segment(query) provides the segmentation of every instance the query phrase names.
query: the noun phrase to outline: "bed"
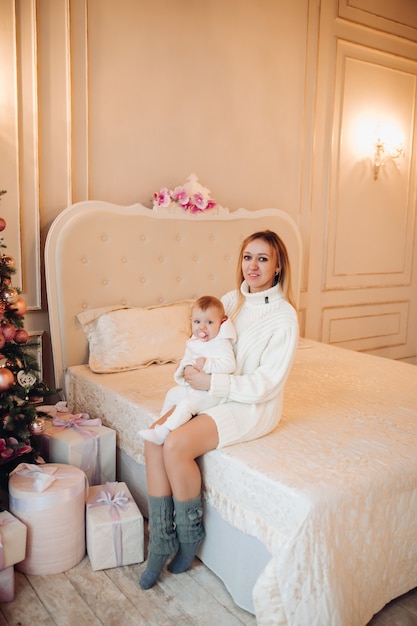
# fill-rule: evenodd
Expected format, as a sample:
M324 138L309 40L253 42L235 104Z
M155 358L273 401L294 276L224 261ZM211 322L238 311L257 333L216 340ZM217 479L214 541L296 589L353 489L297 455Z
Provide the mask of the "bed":
M198 557L222 579L237 605L255 614L260 626L364 626L387 602L417 586L417 367L301 338L285 393L283 417L274 432L259 440L210 452L199 460L203 476L206 537ZM119 364L129 351L133 326L148 334L158 344L156 328L161 319L175 320L180 307L206 292L218 296L235 286L235 264L240 243L249 233L266 228L277 231L287 244L292 266L294 290L298 298L302 263L300 233L289 213L276 209L228 211L220 206L194 215L177 209L156 210L137 204L126 208L94 200L71 205L58 216L49 230L45 250L46 281L56 384L64 389L69 406L75 411L85 411L117 431L117 478L126 482L143 513L147 513L143 445L136 431L149 426L159 415L166 390L172 386L175 363L170 355L157 353L158 362L125 371ZM123 348L119 350L119 326L104 326L98 340L95 325L107 315L126 315L128 327ZM91 366L91 356L96 348L102 357L115 357L116 367L101 370ZM179 337L163 339L164 346L172 346Z

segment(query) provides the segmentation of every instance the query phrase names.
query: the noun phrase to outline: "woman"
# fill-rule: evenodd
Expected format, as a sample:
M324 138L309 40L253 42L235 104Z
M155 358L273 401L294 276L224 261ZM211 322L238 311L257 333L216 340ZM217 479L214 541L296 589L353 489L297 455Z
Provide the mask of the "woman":
M298 324L296 310L292 303L289 259L285 245L276 233L267 230L255 233L244 240L241 247L238 265L238 289L228 293L222 299L226 313L235 325L237 336L235 348L237 366L234 374L206 374L188 365L183 375L193 389L208 391L215 396L223 399L220 404L197 415L193 419L169 434L162 447L145 441L145 451L149 508L149 542L147 566L140 580L141 589L149 589L155 584L167 560L174 555L167 569L173 573L181 573L189 568L204 536L201 490L201 475L196 459L208 451L264 436L275 428L281 417L284 385L292 364L298 340ZM163 424L169 413L156 422Z

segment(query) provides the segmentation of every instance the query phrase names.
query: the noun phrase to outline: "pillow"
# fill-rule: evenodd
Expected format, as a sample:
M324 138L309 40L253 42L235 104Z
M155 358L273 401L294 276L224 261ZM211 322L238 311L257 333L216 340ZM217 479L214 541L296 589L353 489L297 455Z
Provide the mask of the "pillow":
M82 312L77 316L87 336L89 344L89 366L94 373L111 373L142 368L154 363L161 364L180 360L185 350L185 344L191 334L191 300L166 305L144 308L120 308L110 307Z

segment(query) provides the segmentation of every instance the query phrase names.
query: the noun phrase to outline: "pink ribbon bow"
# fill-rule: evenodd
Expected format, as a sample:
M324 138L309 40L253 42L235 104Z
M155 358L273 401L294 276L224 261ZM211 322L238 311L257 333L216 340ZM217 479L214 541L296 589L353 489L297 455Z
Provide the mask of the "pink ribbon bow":
M91 480L92 484L100 484L100 448L98 444L98 435L87 427L102 427L102 422L100 418L90 419L88 413L79 413L72 415L67 419L55 416L52 421L54 427L67 429L72 428L88 441L82 451L81 468L86 474L92 466L92 475Z
M101 490L95 498L93 502L88 506L101 505L106 505L110 506L110 514L113 519L120 519L119 509L123 511L127 509L129 503L133 500L127 496L126 497L125 491L119 491L113 494L109 491ZM106 483L106 485L117 485L117 483Z
M74 415L71 415L69 419L65 419L57 416L53 418L52 422L54 426L69 428L81 429L84 433L85 429L84 426L97 427L101 427L102 423L100 418L90 419L88 413L79 413Z
M113 521L112 526L113 542L116 558L116 566L122 565L123 561L123 552L122 531L120 514L120 510L125 511L128 507L130 502L132 502L132 498L128 497L124 490L116 491L118 482L110 483L109 482L104 485L107 489L101 489L92 502L87 505L87 508L99 506L110 506L109 515Z

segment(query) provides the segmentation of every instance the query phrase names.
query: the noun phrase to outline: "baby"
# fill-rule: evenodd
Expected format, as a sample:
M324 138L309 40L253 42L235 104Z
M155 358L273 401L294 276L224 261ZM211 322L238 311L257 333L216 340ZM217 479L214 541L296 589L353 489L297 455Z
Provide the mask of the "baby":
M230 374L234 371L236 364L233 344L236 340L236 334L233 324L226 316L222 302L213 296L202 296L193 304L191 312L192 337L187 341L184 355L174 375L177 386L169 390L166 396L161 414L162 416L171 409L175 407L165 422L150 429L140 430L139 435L146 440L161 445L172 430L184 424L197 414L221 402L221 398L211 396L209 391L200 391L192 389L185 381L183 375L185 367L191 365L197 369L209 373L221 373Z

